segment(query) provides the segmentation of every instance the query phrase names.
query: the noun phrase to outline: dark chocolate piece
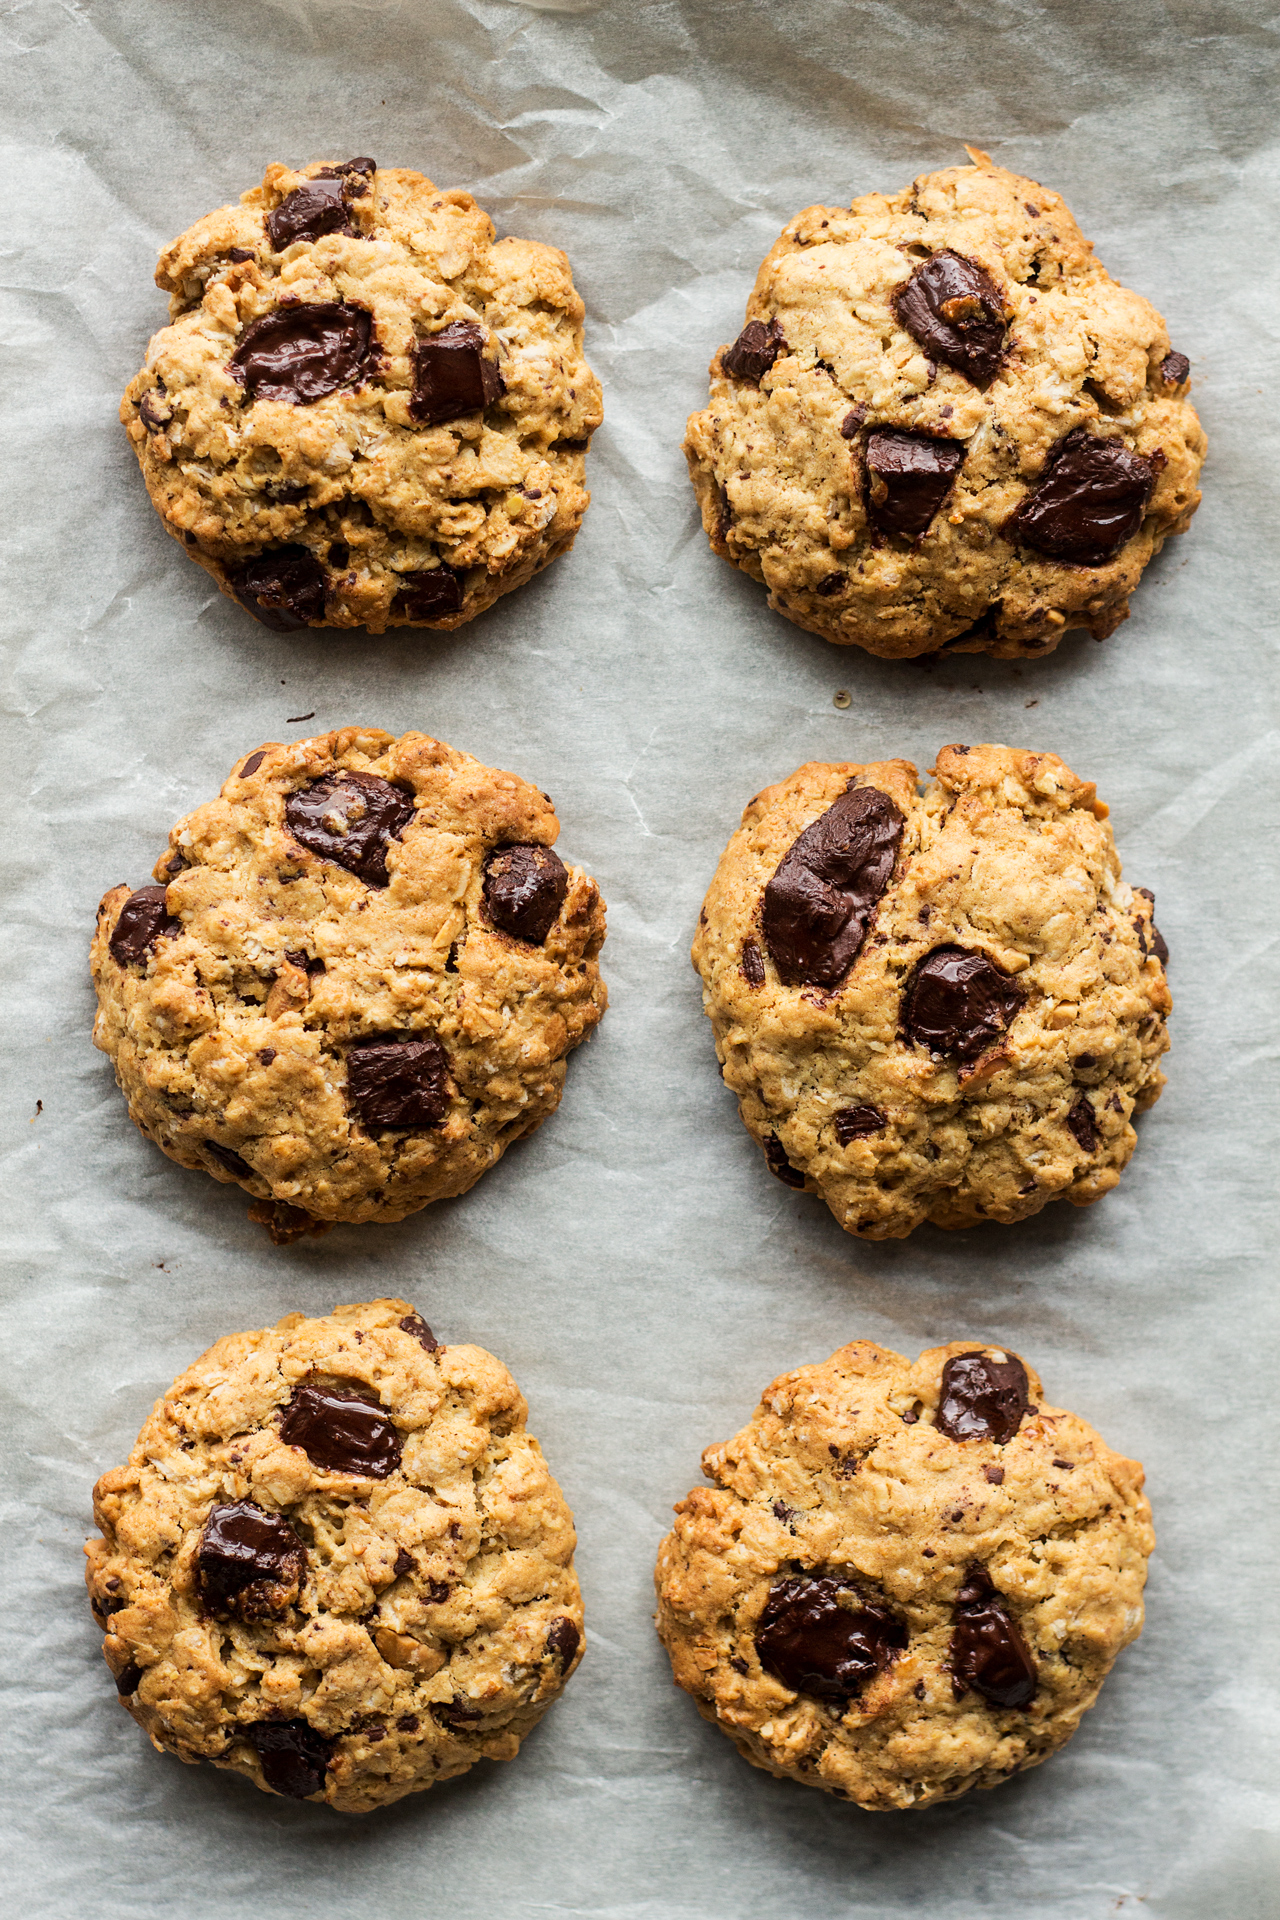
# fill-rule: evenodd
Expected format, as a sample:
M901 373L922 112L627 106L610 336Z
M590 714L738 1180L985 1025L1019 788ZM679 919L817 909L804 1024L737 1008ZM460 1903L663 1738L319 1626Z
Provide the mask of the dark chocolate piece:
M838 1110L834 1117L834 1126L838 1144L846 1146L856 1139L866 1137L883 1130L887 1124L884 1114L873 1105L865 1104Z
M197 1586L203 1604L216 1615L233 1614L245 1622L282 1614L297 1598L306 1567L306 1552L301 1540L285 1519L245 1499L213 1508L203 1529L197 1554Z
M1014 1437L1029 1406L1029 1383L1024 1365L1014 1354L999 1362L980 1350L947 1359L941 1375L941 1395L935 1418L936 1428L958 1443L972 1439L989 1439L1002 1446Z
M743 943L741 963L741 970L748 983L754 990L764 984L766 975L763 957L758 944L754 939L749 938Z
M252 250L234 247L229 249L226 256L229 261L235 264L240 264L256 260L256 255Z
M442 1345L435 1337L431 1330L419 1314L412 1312L398 1322L400 1329L411 1335L428 1352L442 1351Z
M757 320L749 322L732 345L721 352L721 367L728 376L757 384L772 367L779 355L789 350L781 327L775 318L766 323Z
M283 305L246 326L227 365L233 377L244 387L246 398L309 404L362 380L373 352L372 314L365 308L340 301Z
M878 532L921 541L951 489L965 458L966 447L961 442L895 429L878 429L868 436L864 450L867 517Z
M1053 558L1086 566L1099 566L1108 562L1139 529L1155 483L1151 463L1126 448L1120 440L1099 438L1076 428L1051 449L1041 479L1024 497L1004 526L1005 538Z
M770 1134L763 1144L763 1151L770 1171L779 1179L789 1186L801 1190L805 1184L805 1175L790 1163L782 1145L776 1134Z
M265 750L259 750L249 756L240 768L238 776L242 779L246 779L258 770L265 758Z
M874 787L850 787L832 806L797 837L765 888L762 924L765 942L783 981L789 985L813 984L833 988L847 975L861 947L875 907L891 880L905 822L894 801Z
M1180 385L1187 380L1190 372L1190 362L1187 356L1177 351L1171 351L1161 363L1160 372L1163 383L1172 387Z
M1026 1640L1000 1600L985 1569L971 1567L956 1602L950 1652L953 1693L959 1699L968 1688L974 1688L997 1705L1013 1710L1027 1707L1035 1695L1037 1683L1036 1667Z
M485 335L477 324L456 321L440 331L417 341L414 352L415 382L409 408L412 418L426 425L440 424L492 406L507 389L497 364L485 351Z
M1006 324L1004 299L992 278L973 260L944 248L920 264L907 282L895 294L890 305L899 324L916 340L931 360L944 362L975 384L985 384L997 373L1002 360Z
M393 1567L393 1576L400 1577L416 1570L416 1562L414 1557L402 1548L398 1548Z
M348 202L367 192L366 163L361 161L322 171L302 186L289 193L277 208L267 214L265 223L272 246L280 253L296 241L315 241L325 234L335 232L359 238L358 230L348 219Z
M1094 1110L1086 1095L1081 1092L1066 1117L1066 1125L1084 1152L1091 1154L1099 1147Z
M463 602L462 575L446 565L442 564L434 569L411 572L400 576L402 583L396 592L393 610L412 621L430 621L445 617L460 610Z
M377 1405L356 1391L302 1384L295 1388L280 1425L280 1435L286 1444L300 1446L315 1465L326 1471L382 1479L400 1467L401 1442L396 1428Z
M335 1738L321 1733L302 1718L280 1720L266 1720L245 1724L235 1729L235 1734L250 1744L258 1753L266 1782L276 1793L297 1799L305 1799L323 1791L326 1771L335 1745Z
M162 430L172 417L163 388L144 393L138 404L138 413L150 431L155 432Z
M841 436L847 440L854 439L867 413L867 406L863 403L858 403L846 413L842 421L840 429Z
M338 864L376 888L390 884L385 857L391 839L400 839L414 815L413 799L401 789L380 777L359 770L332 774L290 795L285 805L285 822L294 839L311 852Z
M547 1650L558 1662L562 1670L567 1669L575 1656L581 1640L580 1630L568 1616L561 1616L551 1624L546 1637Z
M452 1098L447 1055L437 1040L427 1035L389 1035L351 1046L347 1056L347 1085L351 1104L362 1123L370 1130L393 1129L427 1130L438 1126L447 1116Z
M916 966L903 997L903 1027L909 1041L927 1047L931 1052L972 1062L1008 1028L1023 1001L1023 993L1013 980L999 971L985 955L948 944L931 951Z
M110 956L121 966L143 963L159 939L176 937L182 930L180 921L169 915L165 907L166 889L164 885L152 885L135 890L122 907L109 942Z
M120 1697L127 1697L136 1692L144 1671L134 1662L130 1661L114 1679Z
M1167 968L1169 957L1169 950L1152 917L1147 923L1147 932L1150 938L1150 947L1144 946L1144 955L1149 952L1155 955L1163 968ZM1147 899L1154 914L1155 898L1154 894L1150 889L1139 887L1133 890ZM1142 923L1134 922L1140 929Z
M846 1701L853 1698L907 1646L906 1624L887 1608L864 1598L854 1581L832 1577L795 1576L774 1581L755 1632L755 1646L763 1667L793 1691L831 1700Z
M201 1144L203 1148L223 1169L231 1174L237 1179L251 1179L255 1177L253 1168L235 1151L213 1140L205 1139Z
M268 550L239 567L227 568L228 583L239 602L270 630L281 633L301 630L312 621L323 620L325 605L325 576L320 563L306 546L294 543Z
M485 858L483 896L488 917L494 926L511 937L542 945L556 920L568 889L568 871L552 848L539 844L520 844L497 849Z

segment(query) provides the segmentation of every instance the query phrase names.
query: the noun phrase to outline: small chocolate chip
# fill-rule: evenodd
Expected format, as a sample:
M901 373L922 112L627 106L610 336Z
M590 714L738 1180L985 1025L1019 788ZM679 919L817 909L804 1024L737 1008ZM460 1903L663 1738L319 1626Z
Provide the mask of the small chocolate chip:
M417 341L414 353L415 382L409 406L411 417L425 425L441 424L489 407L505 393L505 383L495 360L485 352L485 336L479 325L456 321L440 331Z
M238 778L247 779L258 770L266 757L265 750L259 750L248 757L239 770Z
M915 1698L922 1700L926 1698L926 1688L923 1680L918 1680L915 1684L913 1691Z
M749 321L733 344L721 352L721 364L723 371L732 378L742 379L757 384L773 366L778 356L789 350L783 332L776 318L767 322Z
M254 1170L242 1157L231 1149L213 1140L206 1139L201 1142L203 1150L208 1154L226 1171L238 1180L254 1178Z
M226 256L231 263L239 264L255 260L257 255L251 250L240 248L230 248Z
M151 390L144 394L138 404L139 414L150 431L158 432L168 423L172 416L162 390Z
M122 906L109 942L109 952L119 966L143 963L159 939L175 937L182 932L181 922L168 914L165 906L166 888L160 884L136 889Z
M1012 1021L1023 1001L1022 990L984 955L949 944L935 949L918 962L902 998L902 1025L908 1041L928 1048L931 1052L971 1062L1000 1037Z
M764 1154L770 1171L779 1179L792 1188L803 1189L805 1182L805 1175L791 1164L776 1133L768 1136L763 1145Z
M867 408L865 404L860 403L847 412L841 424L840 431L841 436L847 440L854 439L867 413Z
M421 1316L414 1311L400 1320L398 1324L400 1329L411 1335L426 1352L434 1352L442 1350L441 1345Z
M366 1128L426 1130L438 1126L447 1116L452 1096L447 1056L438 1041L427 1034L381 1036L352 1046L347 1053L347 1084L350 1103Z
M749 938L744 941L741 960L741 972L751 987L756 990L764 984L766 975L763 957L759 946L754 939Z
M978 1438L1005 1445L1016 1433L1024 1414L1030 1411L1028 1378L1022 1362L1013 1354L999 1362L980 1350L948 1358L941 1375L941 1395L935 1419L937 1429L957 1442Z
M416 1570L416 1561L405 1549L399 1548L393 1566L393 1576L400 1577Z
M1084 1050L1075 1057L1075 1066L1083 1070L1092 1069L1096 1064L1096 1056Z
M1004 1478L1004 1468L999 1466L985 1465L983 1469L984 1476L988 1482L994 1485L1002 1485Z
M297 631L325 616L325 576L318 560L307 547L293 543L269 550L239 566L226 569L228 581L236 598L266 627L278 633Z
M438 1721L450 1728L456 1730L478 1721L483 1717L481 1709L468 1707L462 1701L454 1700L446 1703L431 1705L431 1712Z
M1074 1464L1063 1459L1054 1457L1051 1463L1054 1468L1067 1472L1074 1471Z
M796 1510L779 1498L773 1502L772 1511L779 1522L785 1525L795 1518Z
M447 1582L428 1579L423 1587L421 1596L425 1604L442 1605L449 1596L451 1589ZM452 1523L449 1532L454 1536L459 1530Z
M970 1686L998 1705L1010 1709L1026 1708L1034 1697L1037 1682L1036 1669L1026 1641L999 1598L984 1568L971 1568L956 1602L950 1652L953 1692L958 1699Z
M841 591L843 587L847 585L848 575L842 571L837 571L827 575L816 585L815 592L822 597L830 597Z
M558 1662L562 1670L567 1669L577 1652L581 1639L581 1634L576 1624L568 1616L561 1616L553 1622L547 1633L546 1644L548 1651Z
M1163 383L1172 387L1178 386L1187 380L1190 372L1190 362L1187 356L1177 351L1171 351L1161 363L1160 372Z
M383 1479L400 1467L401 1444L397 1429L377 1405L356 1391L303 1384L295 1388L280 1424L280 1436L286 1445L299 1446L315 1465L326 1471Z
M283 401L295 405L308 405L363 380L376 348L372 334L372 316L368 309L341 301L281 306L245 327L227 366L233 378L243 386L247 400Z
M1025 211L1033 218L1038 218L1040 213L1040 209L1031 203L1024 203Z
M728 1665L736 1672L745 1676L749 1671L749 1666L747 1661L738 1656L731 1656L728 1661Z
M196 1558L197 1586L203 1604L215 1615L232 1615L246 1622L280 1615L297 1599L306 1568L306 1552L302 1541L284 1518L245 1500L214 1507L202 1531Z
M348 545L345 541L337 540L330 543L327 556L328 565L337 571L341 571L347 568L350 558L350 550Z
M136 1663L130 1661L114 1679L119 1694L124 1698L136 1692L144 1672Z
M976 384L986 384L1001 367L1006 322L1002 294L987 272L973 260L944 248L919 265L906 283L894 295L891 303L895 318L933 360L945 363Z
M483 899L490 922L499 930L516 939L542 945L557 919L568 888L568 871L552 849L540 844L521 844L496 849L485 858Z
M1066 1116L1066 1125L1084 1152L1092 1154L1097 1150L1098 1144L1094 1110L1086 1095L1081 1093Z
M878 532L921 541L951 490L965 457L965 446L960 442L894 429L878 429L868 436L864 452L866 481L865 494L868 519Z
M265 1048L257 1051L256 1057L264 1067L269 1067L277 1056L277 1050L270 1048Z
M763 1667L795 1692L844 1702L857 1696L868 1682L887 1667L908 1642L905 1623L884 1606L866 1599L853 1581L844 1578L797 1576L774 1581L755 1632L755 1647Z
M385 857L391 839L400 839L415 815L413 801L402 789L375 775L360 771L333 773L290 795L285 806L285 822L294 839L306 849L347 869L371 886L384 887L390 884Z
M853 1140L866 1137L883 1130L887 1123L884 1115L876 1106L863 1104L838 1110L834 1116L834 1127L838 1143L843 1147L849 1145Z
M241 1725L233 1732L254 1748L259 1757L265 1782L277 1793L297 1799L305 1799L323 1791L326 1771L332 1756L335 1740L314 1728L304 1718L265 1720Z
M420 1722L418 1716L411 1713L407 1713L398 1717L395 1722L395 1726L398 1731L412 1733L419 1731Z
M762 924L765 942L783 981L789 985L811 984L835 987L851 969L866 935L874 909L891 880L905 822L895 803L877 788L850 786L833 805L796 838L765 888Z
M1043 475L1004 524L1006 538L1053 558L1086 566L1103 566L1139 529L1155 482L1149 462L1125 448L1121 440L1096 437L1078 428L1061 439L1050 452Z
M463 587L461 574L442 563L435 568L399 575L400 583L395 595L393 611L412 622L426 622L447 617L461 609L463 602Z

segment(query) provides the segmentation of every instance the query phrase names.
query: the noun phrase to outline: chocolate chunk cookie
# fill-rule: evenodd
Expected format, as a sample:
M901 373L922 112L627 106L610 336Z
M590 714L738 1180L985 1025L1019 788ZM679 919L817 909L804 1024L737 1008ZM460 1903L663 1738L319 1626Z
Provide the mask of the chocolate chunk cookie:
M600 385L583 359L583 307L561 251L511 237L495 242L492 223L466 192L440 190L420 174L358 158L342 163L268 167L262 185L200 221L162 252L155 280L170 296L171 323L154 337L120 408L153 501L167 529L231 597L268 628L460 626L570 548L587 506L584 450L602 417Z
M714 1484L683 1499L656 1561L657 1625L678 1683L753 1765L877 1810L918 1807L991 1785L1050 1756L1071 1737L1121 1650L1141 1633L1146 1562L1154 1544L1141 1466L1112 1452L1084 1419L1045 1405L1039 1377L1009 1350L958 1341L923 1353L916 1363L867 1341L774 1380L749 1424L732 1440L703 1452L703 1472Z
M91 960L99 1007L93 1039L111 1058L135 1124L173 1160L243 1186L256 1200L249 1212L283 1242L341 1221L396 1221L434 1200L465 1192L513 1141L531 1132L559 1105L569 1052L594 1030L607 1001L596 958L605 934L605 911L595 883L552 851L559 824L546 794L418 732L401 737L354 727L287 746L272 744L245 757L213 800L175 825L150 887L115 886L101 901Z
M1144 568L1169 535L1186 530L1196 506L1205 439L1188 398L1190 361L1173 349L1156 309L1108 277L1059 196L970 150L974 164L923 177L896 195L867 194L848 209L813 206L793 219L761 266L742 335L712 359L710 405L690 419L685 449L712 548L768 587L770 606L807 631L890 658L949 650L1031 658L1052 650L1067 629L1083 627L1102 639L1120 623Z
M157 1402L125 1466L103 1474L93 1494L100 1536L87 1544L89 1597L121 1700L159 1749L240 1772L266 1791L364 1812L464 1772L480 1759L511 1759L581 1658L582 1618L572 1516L525 1424L527 1407L508 1371L477 1346L443 1346L406 1301L385 1299L218 1340Z
M1104 803L1055 756L994 746L944 747L924 794L910 763L810 765L753 798L712 879L692 950L725 1079L770 1171L787 1184L819 1193L846 1230L871 1239L904 1236L925 1220L954 1229L1024 1219L1057 1197L1087 1206L1114 1187L1137 1142L1131 1119L1159 1098L1171 1003L1152 895L1124 884Z

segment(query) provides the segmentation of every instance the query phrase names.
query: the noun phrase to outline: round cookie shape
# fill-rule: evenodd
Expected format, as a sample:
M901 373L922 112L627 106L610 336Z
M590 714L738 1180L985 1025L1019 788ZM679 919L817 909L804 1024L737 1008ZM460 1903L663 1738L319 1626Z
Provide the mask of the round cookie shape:
M827 640L896 659L947 650L1031 659L1052 651L1067 630L1084 627L1101 640L1123 620L1142 572L1169 536L1186 530L1196 507L1206 441L1188 397L1190 361L1171 347L1163 319L1146 300L1115 283L1097 261L1060 196L969 149L973 164L924 176L896 195L866 194L847 209L811 206L790 222L760 268L742 335L712 358L710 404L689 419L685 450L712 549L766 585L771 608Z
M722 857L704 903L692 952L724 1077L770 1170L788 1185L819 1193L846 1231L871 1239L903 1237L926 1220L950 1229L1025 1219L1057 1197L1088 1206L1115 1186L1137 1143L1131 1117L1153 1105L1165 1083L1158 1062L1168 1047L1167 949L1153 923L1154 896L1124 884L1105 804L1055 756L997 746L944 747L924 793L909 762L811 764L753 798ZM892 825L892 855L863 868L856 903L828 885L812 885L784 924L770 906L779 881L833 837L851 804L876 795L875 816Z
M316 627L459 627L570 549L588 503L584 453L602 417L600 385L583 358L583 305L560 250L512 237L497 241L489 219L466 192L440 190L421 174L359 158L343 163L268 167L261 186L199 221L161 253L155 280L170 296L170 323L151 339L145 365L125 392L120 413L162 523L227 594L274 632Z
M682 1499L656 1560L657 1625L678 1683L753 1765L876 1810L919 1807L988 1786L1047 1758L1070 1738L1121 1650L1141 1633L1146 1562L1155 1544L1141 1466L1112 1452L1084 1419L1045 1404L1038 1376L1007 1349L960 1342L929 1350L914 1363L868 1341L775 1379L744 1430L702 1454L709 1486ZM1022 1397L1012 1427L1007 1404L981 1420L984 1386L1019 1377ZM961 1436L944 1426L941 1408L958 1392L969 1400L970 1430Z
M480 1347L441 1345L408 1302L388 1298L219 1340L156 1403L125 1466L104 1473L93 1491L99 1536L86 1545L89 1598L121 1700L158 1749L240 1772L266 1791L362 1813L462 1773L481 1759L511 1759L581 1658L582 1618L572 1515L526 1427L527 1407L507 1369ZM394 1460L363 1445L372 1423L394 1436ZM299 1426L295 1408L309 1394L307 1422Z
M241 1185L255 1200L249 1212L281 1243L342 1221L397 1221L434 1200L465 1192L513 1141L532 1132L560 1103L568 1055L598 1024L608 999L596 960L606 932L604 906L594 882L551 851L560 825L545 793L426 736L350 727L288 746L269 744L244 758L215 799L176 824L149 888L114 887L101 901L90 961L99 1001L94 1043L110 1056L134 1121L171 1159ZM495 912L494 873L515 867L527 877Z

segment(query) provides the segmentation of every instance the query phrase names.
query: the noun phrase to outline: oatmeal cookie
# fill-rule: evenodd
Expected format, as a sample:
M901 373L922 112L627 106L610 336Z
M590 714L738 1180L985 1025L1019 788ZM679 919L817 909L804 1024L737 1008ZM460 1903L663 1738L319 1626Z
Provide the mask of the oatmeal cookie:
M526 1425L527 1407L507 1369L480 1347L441 1345L408 1302L388 1298L221 1339L158 1400L126 1465L103 1474L93 1493L99 1536L86 1546L89 1597L121 1700L159 1749L240 1772L266 1791L363 1812L467 1771L479 1758L511 1759L580 1660L583 1622L572 1516Z
M351 727L290 745L270 744L244 757L215 799L175 825L150 887L115 886L101 901L90 961L99 1003L94 1043L110 1056L134 1121L169 1157L256 1196L251 1213L283 1241L340 1221L397 1221L434 1200L466 1192L515 1139L531 1133L560 1103L568 1055L600 1021L607 1000L596 959L605 934L604 906L594 882L553 852L559 825L549 796L430 737Z
M491 221L466 192L440 190L421 174L359 158L343 163L268 167L261 186L201 220L162 252L155 279L170 295L171 322L150 341L145 366L125 392L120 412L163 525L228 594L276 632L311 627L461 626L570 548L590 498L584 487L585 450L602 417L600 385L583 358L583 308L563 252L512 237L496 241Z
M689 420L685 452L713 550L768 586L770 606L809 632L886 657L911 657L945 648L1014 658L1046 654L1071 627L1105 638L1124 618L1141 573L1169 535L1186 530L1196 506L1205 439L1188 397L1190 364L1149 302L1110 280L1059 195L970 151L974 164L922 177L897 195L867 194L848 209L812 206L790 223L761 266L741 336L712 359L710 405Z
M1167 948L1153 921L1154 896L1124 884L1104 803L1055 756L997 746L946 746L923 796L909 762L810 764L751 800L710 884L692 951L724 1076L772 1172L789 1185L819 1193L846 1230L871 1239L904 1236L925 1220L950 1228L1023 1220L1057 1197L1088 1206L1114 1187L1137 1142L1130 1118L1155 1103L1165 1082L1157 1064L1168 1047Z
M657 1626L678 1683L753 1765L877 1810L928 1806L1040 1763L1069 1740L1121 1650L1141 1632L1146 1561L1154 1546L1141 1466L1112 1452L1081 1417L1044 1405L1039 1377L1009 1350L957 1342L925 1352L916 1363L867 1341L777 1378L746 1427L731 1441L705 1450L702 1469L714 1486L689 1493L657 1556Z

